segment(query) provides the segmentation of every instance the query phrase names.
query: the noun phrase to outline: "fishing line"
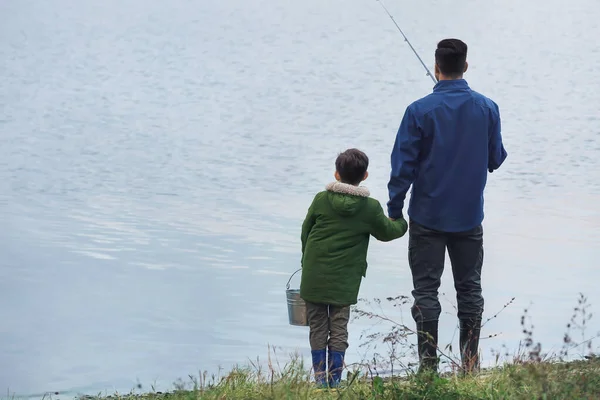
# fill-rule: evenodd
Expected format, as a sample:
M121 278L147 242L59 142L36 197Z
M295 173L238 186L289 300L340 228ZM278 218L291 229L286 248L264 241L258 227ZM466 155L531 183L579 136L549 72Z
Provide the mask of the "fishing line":
M400 27L396 22L394 18L385 6L381 0L376 0L381 6L387 14L391 19L396 27L403 37L405 42L409 45L411 49L427 72L426 75L430 76L435 85L438 83L435 77L430 71L419 55L410 42Z

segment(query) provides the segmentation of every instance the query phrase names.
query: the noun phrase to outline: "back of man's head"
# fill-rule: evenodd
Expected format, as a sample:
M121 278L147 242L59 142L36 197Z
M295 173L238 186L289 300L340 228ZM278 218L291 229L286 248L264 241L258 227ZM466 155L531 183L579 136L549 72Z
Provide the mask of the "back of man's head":
M465 71L468 46L464 42L458 39L444 39L438 43L435 53L435 61L440 73L446 77L455 79L461 77Z

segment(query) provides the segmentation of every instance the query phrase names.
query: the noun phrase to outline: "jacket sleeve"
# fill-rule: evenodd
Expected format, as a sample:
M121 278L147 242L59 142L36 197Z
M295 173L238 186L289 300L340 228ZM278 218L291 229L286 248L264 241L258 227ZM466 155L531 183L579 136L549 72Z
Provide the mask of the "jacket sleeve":
M407 192L416 178L421 144L421 131L415 115L410 106L406 110L398 131L393 149L391 155L391 170L390 179L388 184L389 200L387 204L389 217L396 219L401 218Z
M406 220L402 217L393 221L386 217L383 211L383 209L380 203L376 202L375 216L372 220L371 229L371 235L380 241L387 242L401 237L406 233L408 226Z
M314 209L316 200L316 196L315 198L309 207L307 214L302 225L301 237L302 251L302 255L304 255L306 244L311 230L315 223L316 218L314 213Z
M501 120L498 106L494 103L494 107L491 114L492 121L491 122L491 129L489 133L488 144L488 170L490 173L499 168L507 157L507 153L503 145L501 133Z

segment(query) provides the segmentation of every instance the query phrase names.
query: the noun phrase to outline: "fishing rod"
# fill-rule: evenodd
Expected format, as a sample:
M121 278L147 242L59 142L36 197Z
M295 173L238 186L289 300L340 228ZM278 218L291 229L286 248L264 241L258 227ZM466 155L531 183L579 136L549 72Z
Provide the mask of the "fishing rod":
M425 69L427 73L426 75L430 76L435 85L436 84L438 83L436 79L432 73L430 71L419 55L410 42L400 27L396 22L394 18L385 6L381 0L376 0L381 6L387 14L391 19L397 28L404 38L404 40L410 47L422 65Z

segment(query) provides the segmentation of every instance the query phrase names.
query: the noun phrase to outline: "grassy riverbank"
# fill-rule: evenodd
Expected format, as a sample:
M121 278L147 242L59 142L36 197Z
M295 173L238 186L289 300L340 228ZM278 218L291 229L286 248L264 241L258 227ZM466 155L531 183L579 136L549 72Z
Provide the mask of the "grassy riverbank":
M339 389L318 390L312 382L310 367L297 357L281 367L274 349L265 370L259 363L235 369L223 377L208 376L190 377L188 384L177 383L173 392L87 397L86 400L206 400L245 399L249 400L280 399L371 399L376 400L399 399L440 399L445 400L524 399L600 399L600 360L591 343L600 333L589 339L587 333L592 316L586 297L581 293L563 336L563 347L558 354L543 353L541 343L534 340L533 327L526 309L521 319L521 326L524 336L517 354L511 355L506 352L503 357L506 363L500 364L500 354L496 352L496 368L486 369L476 376L462 377L454 372L446 372L440 377L419 377L412 373L414 366L405 364L407 355L414 357L414 330L386 316L381 304L386 303L396 308L406 306L410 300L405 296L362 302L352 311L356 318L377 321L378 332L364 332L364 345L374 355L372 361L347 366L346 378ZM452 346L439 346L438 352L442 359L442 367L447 371L460 371L460 357L452 353ZM512 304L513 298L498 312L484 322L484 326ZM377 371L393 371L384 379L379 377ZM378 344L387 349L383 355L378 352ZM564 362L573 359L572 354L581 355L578 361ZM582 340L574 341L574 335L578 331ZM485 338L494 338L493 333Z
M600 398L600 360L595 358L570 363L548 362L537 362L514 364L485 371L478 376L462 378L454 375L433 379L411 377L382 379L353 376L340 389L328 390L319 390L310 382L308 373L299 362L292 362L279 372L271 371L266 374L252 368L234 370L220 381L206 382L204 378L191 382L192 387L180 389L170 393L157 393L121 395L109 396L114 399L133 400L173 400L274 399L447 399L595 399Z

